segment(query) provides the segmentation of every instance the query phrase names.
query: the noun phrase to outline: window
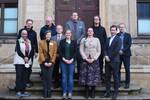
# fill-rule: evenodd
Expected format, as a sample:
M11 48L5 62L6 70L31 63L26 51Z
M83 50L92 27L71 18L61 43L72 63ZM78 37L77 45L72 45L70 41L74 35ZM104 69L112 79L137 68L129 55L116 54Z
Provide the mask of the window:
M150 1L148 0L138 0L137 5L137 11L138 25L138 35L150 35Z
M5 36L15 36L17 33L18 23L17 25L18 21L18 5L17 0L0 0L0 37Z

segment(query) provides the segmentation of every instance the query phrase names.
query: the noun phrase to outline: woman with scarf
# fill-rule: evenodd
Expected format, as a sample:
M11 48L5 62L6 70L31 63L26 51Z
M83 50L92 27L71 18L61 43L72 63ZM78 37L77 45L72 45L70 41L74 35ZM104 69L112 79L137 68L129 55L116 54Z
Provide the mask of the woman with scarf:
M17 90L16 96L20 97L29 96L31 95L27 92L25 92L25 90L27 79L27 72L28 74L27 70L30 66L31 68L32 63L33 63L31 59L34 55L34 50L33 46L31 42L28 38L28 34L26 30L22 30L21 32L21 36L18 40L17 38L16 44L14 62L16 73L16 92Z

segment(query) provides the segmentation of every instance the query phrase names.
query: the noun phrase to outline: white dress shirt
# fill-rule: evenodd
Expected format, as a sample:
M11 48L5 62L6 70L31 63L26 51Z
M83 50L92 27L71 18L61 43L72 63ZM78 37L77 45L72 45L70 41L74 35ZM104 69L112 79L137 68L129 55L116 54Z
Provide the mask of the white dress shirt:
M111 44L116 35L115 35L111 37L109 42L109 46L111 46Z

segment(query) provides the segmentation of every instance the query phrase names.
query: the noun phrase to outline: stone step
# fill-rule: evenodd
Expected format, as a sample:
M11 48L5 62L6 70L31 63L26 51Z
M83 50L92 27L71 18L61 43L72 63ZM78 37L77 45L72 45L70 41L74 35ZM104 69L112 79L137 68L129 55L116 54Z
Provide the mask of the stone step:
M31 92L30 91L31 95L30 97L26 97L22 98L21 99L16 97L15 94L15 92L11 93L7 91L6 93L0 93L0 100L2 99L11 100L17 100L15 99L22 100L62 100L62 94L60 93L56 94L52 93L52 96L53 97L49 98L46 99L42 97L42 92L38 94L36 94ZM123 94L119 92L117 100L142 100L144 99L149 100L150 96L149 94L145 94L142 89L142 92L139 94ZM72 99L75 100L87 100L87 99L84 98L84 96L83 92L78 92L78 95L74 93L73 94ZM100 93L96 92L96 96L95 99L89 98L88 100L106 100L111 100L111 98L105 98L103 97L104 93L98 94Z
M136 92L140 92L142 88L141 89L138 85L134 84L131 84L130 87L131 88L125 89L122 87L119 88L119 92L122 93L129 93ZM35 93L38 92L42 92L43 88L42 86L34 86L30 88L25 89L29 92ZM80 92L84 92L84 87L80 86L77 86L73 88L73 92L76 93ZM100 86L96 87L96 92L98 93L102 93L106 91L105 87L103 86ZM55 88L57 89L52 89L52 92L57 92L61 93L62 91L62 89L60 88ZM14 91L14 89L10 89L9 87L10 91ZM111 90L112 91L114 91L112 87Z
M62 100L62 97L60 96L53 96L50 98L44 98L41 96L37 95L33 95L29 97L20 98L22 99L15 97L17 96L0 96L0 99L13 100L17 100L15 99L22 100ZM145 97L135 96L118 96L117 100L144 100L142 99L147 100L149 100L150 97L149 96ZM111 100L111 98L104 98L101 96L97 96L93 99L94 98L88 98L88 100L106 100ZM84 96L74 96L73 95L72 100L87 100L87 99L84 98Z
M150 66L148 65L131 65L130 70L131 68L130 72L131 70L131 73L150 73ZM11 73L11 74L14 73L15 75L15 66L12 64L0 64L0 73L6 73L4 74ZM33 73L39 73L41 71L40 68L39 64L37 62L33 64L33 68L32 69ZM124 72L126 71L124 69L123 66L121 71Z

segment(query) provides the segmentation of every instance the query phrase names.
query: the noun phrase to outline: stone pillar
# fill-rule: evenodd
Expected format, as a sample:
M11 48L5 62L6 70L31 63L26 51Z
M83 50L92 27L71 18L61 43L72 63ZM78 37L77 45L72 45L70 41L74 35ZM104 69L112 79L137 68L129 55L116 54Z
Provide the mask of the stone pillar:
M47 16L51 16L52 17L54 22L55 22L55 0L45 0L45 19Z
M18 0L18 17L19 15L18 20L18 30L24 26L25 19L26 5L26 0Z
M136 29L137 30L136 26L137 28L136 21L136 0L100 0L100 15L102 19L102 25L106 27L106 29L107 33L110 33L109 28L112 24L117 24L117 25L122 22L123 24L124 22L127 26L127 31L131 33L132 36L136 34L137 34L137 33ZM111 34L107 34L109 35Z
M107 26L107 22L109 22L105 19L107 19L106 16L107 12L106 14L106 7L107 9L106 5L107 7L106 2L108 0L99 0L99 13L101 18L101 22L102 26L106 27Z
M136 7L137 1L138 0L128 0L129 2L129 32L131 33L132 37L137 37L137 7L136 9L137 5Z
M30 18L34 20L34 28L37 32L38 34L40 30L40 29L44 24L45 20L44 22L45 12L45 4L44 0L26 0L26 7L27 5L26 10L25 14L26 13L25 19L26 19Z

